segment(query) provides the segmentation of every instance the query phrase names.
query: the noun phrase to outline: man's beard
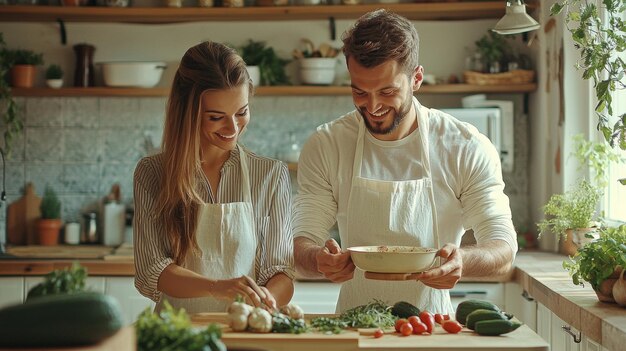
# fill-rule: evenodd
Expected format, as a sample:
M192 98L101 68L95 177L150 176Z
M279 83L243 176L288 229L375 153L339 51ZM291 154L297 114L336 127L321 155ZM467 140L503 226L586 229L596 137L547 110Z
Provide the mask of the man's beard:
M366 107L358 108L357 106L357 111L359 111L368 130L373 134L385 135L391 133L398 127L401 122L409 113L413 102L411 92L408 97L398 110L393 109L393 119L391 125L385 128L383 127L382 123L376 123L372 125L367 117L368 113Z

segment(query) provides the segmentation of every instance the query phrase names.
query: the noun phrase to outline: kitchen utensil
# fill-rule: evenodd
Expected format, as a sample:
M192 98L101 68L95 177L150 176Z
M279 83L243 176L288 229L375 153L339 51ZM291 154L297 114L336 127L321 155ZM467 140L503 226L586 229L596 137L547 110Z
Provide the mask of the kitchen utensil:
M351 247L347 249L350 253L352 260L357 268L367 272L382 273L412 273L424 271L431 267L434 263L437 250L432 248L417 247L409 246L389 246L382 245L378 246L367 246Z
M161 78L163 71L167 66L165 62L104 62L99 64L101 64L103 77L105 85L115 87L137 87L148 88L153 87L158 84Z
M24 190L24 195L19 199L8 206L7 213L7 243L15 245L32 245L36 243L36 221L41 215L40 210L41 198L36 195L33 183L27 183Z

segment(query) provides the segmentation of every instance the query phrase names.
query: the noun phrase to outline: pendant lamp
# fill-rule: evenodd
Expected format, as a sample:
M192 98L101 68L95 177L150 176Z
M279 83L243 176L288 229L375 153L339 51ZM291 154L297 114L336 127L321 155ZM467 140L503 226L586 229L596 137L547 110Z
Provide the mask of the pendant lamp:
M492 30L497 33L502 35L517 34L539 29L540 25L539 23L526 13L526 7L522 0L508 0L507 2L505 15L500 19Z

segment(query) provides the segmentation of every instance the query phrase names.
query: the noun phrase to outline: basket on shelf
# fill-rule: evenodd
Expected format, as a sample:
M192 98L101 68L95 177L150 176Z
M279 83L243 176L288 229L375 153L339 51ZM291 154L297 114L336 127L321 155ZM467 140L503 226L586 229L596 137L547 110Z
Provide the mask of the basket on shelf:
M464 71L464 77L465 83L477 85L496 85L519 84L531 83L534 79L535 71L531 70L513 70L508 72L498 73L484 73L472 71Z

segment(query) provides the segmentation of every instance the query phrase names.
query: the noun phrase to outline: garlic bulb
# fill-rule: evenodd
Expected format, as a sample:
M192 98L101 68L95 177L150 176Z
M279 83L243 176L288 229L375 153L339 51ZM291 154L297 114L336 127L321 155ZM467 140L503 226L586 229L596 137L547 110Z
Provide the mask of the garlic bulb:
M304 319L304 313L302 309L297 305L293 304L289 304L284 306L280 309L280 312L292 318L297 320L302 319Z
M250 314L248 318L248 326L250 330L254 332L267 333L271 331L272 327L272 317L270 313L262 308L256 307Z
M233 302L228 309L228 313L229 324L231 328L235 331L244 331L248 326L248 318L254 307L241 302Z
M613 286L612 292L615 300L618 305L622 306L626 306L626 278L624 274L625 271L626 273L626 269L623 269L618 279Z

